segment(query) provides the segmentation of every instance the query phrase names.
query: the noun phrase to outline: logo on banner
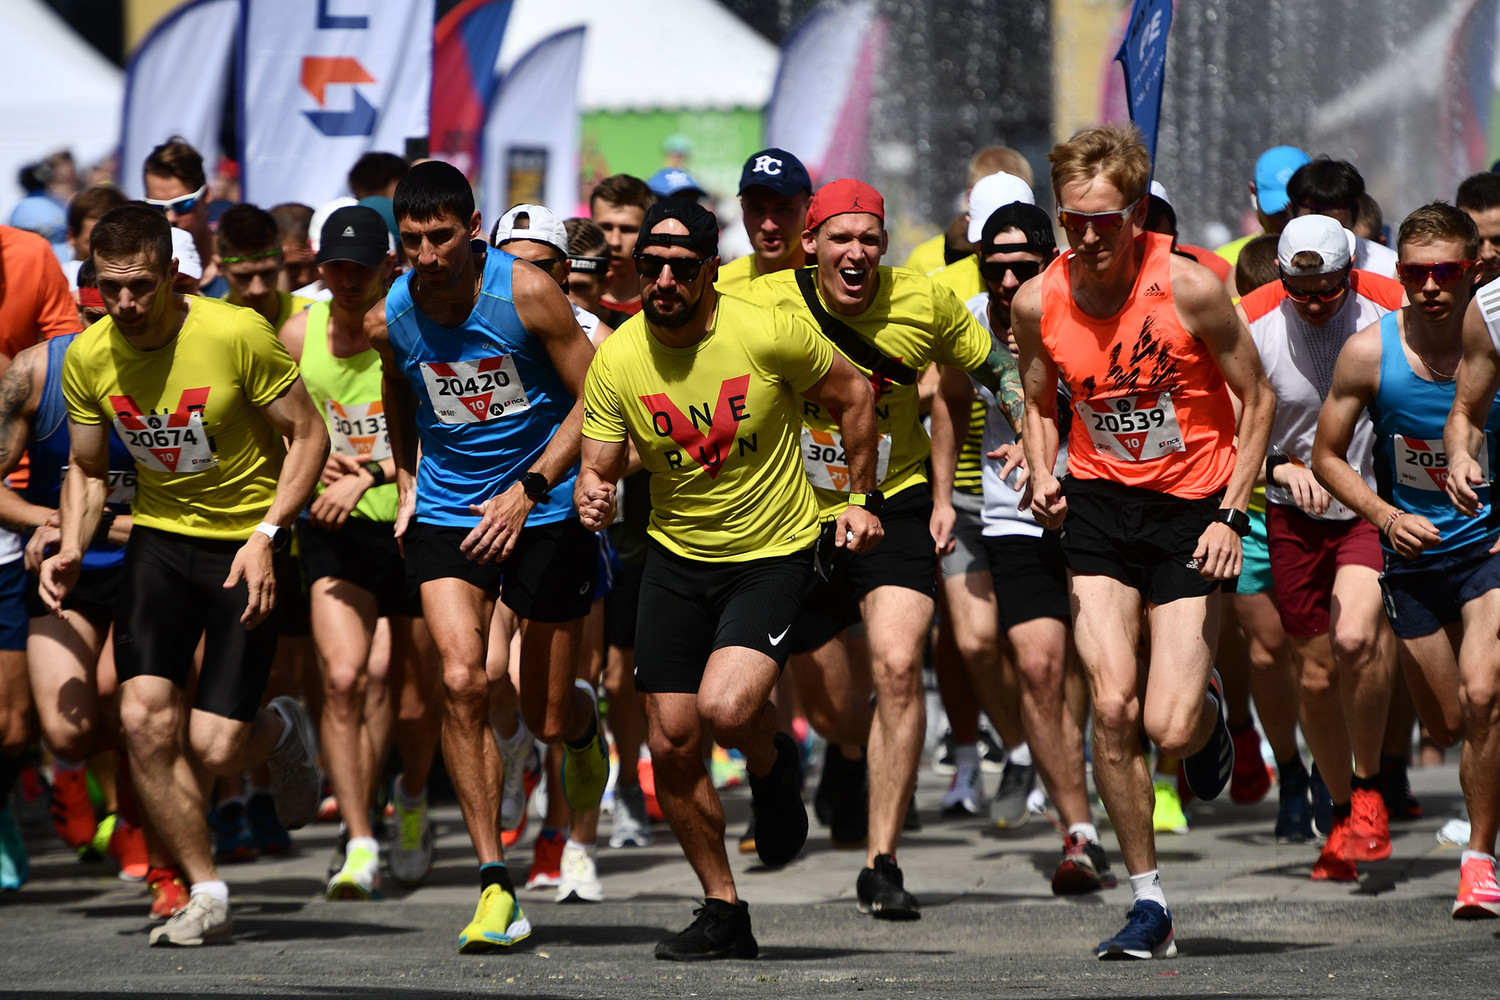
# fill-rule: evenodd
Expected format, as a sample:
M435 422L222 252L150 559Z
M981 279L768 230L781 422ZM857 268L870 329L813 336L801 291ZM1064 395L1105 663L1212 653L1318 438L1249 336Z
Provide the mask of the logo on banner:
M320 108L327 108L326 93L329 85L349 85L377 82L355 57L339 57L307 56L302 59L301 85L317 102ZM304 114L315 128L327 137L373 136L378 110L356 89L351 89L353 104L350 110L303 110Z

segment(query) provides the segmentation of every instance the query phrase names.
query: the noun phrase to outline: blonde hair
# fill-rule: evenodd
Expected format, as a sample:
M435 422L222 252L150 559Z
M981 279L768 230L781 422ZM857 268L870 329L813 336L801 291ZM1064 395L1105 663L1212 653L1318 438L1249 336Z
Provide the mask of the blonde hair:
M1048 154L1054 197L1060 202L1060 189L1073 182L1091 179L1101 174L1126 197L1127 204L1133 203L1146 195L1151 177L1151 162L1140 133L1133 124L1123 126L1111 124L1076 132L1068 141L1056 145Z
M979 179L999 171L1004 171L1020 178L1029 186L1034 186L1034 174L1029 162L1017 151L1009 147L998 145L983 148L974 154L969 163L969 186L972 187Z

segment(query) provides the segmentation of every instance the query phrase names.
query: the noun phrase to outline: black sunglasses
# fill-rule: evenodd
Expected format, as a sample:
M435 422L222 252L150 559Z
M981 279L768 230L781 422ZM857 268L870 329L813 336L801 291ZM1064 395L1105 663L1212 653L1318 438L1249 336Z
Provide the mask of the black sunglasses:
M1020 284L1038 275L1042 267L1041 263L1033 261L1025 261L1005 262L981 260L979 266L981 277L987 282L998 283L1003 281L1007 273L1012 273Z
M691 283L697 279L706 260L699 258L668 257L652 254L634 254L634 260L638 273L647 279L654 280L659 277L664 267L670 265L675 280L682 283Z

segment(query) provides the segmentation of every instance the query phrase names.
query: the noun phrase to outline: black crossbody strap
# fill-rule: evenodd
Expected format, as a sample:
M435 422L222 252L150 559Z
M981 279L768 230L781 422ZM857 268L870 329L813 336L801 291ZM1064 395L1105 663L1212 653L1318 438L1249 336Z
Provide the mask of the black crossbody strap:
M814 283L813 267L797 268L796 281L808 307L823 334L853 362L894 383L905 385L916 384L919 372L890 357L862 337L851 327L831 314L819 301Z

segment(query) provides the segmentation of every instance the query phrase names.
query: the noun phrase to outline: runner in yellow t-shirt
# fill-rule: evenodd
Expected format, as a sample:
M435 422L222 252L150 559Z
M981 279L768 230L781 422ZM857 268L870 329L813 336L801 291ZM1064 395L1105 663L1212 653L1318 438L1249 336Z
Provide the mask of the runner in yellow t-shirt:
M138 475L116 620L115 647L125 739L136 767L137 791L155 827L191 882L189 905L151 935L151 944L195 945L230 938L228 890L214 869L197 767L222 774L270 764L279 819L291 829L314 816L320 795L309 720L294 700L282 697L259 709L276 644L274 562L290 540L290 523L311 494L328 449L328 434L299 380L296 367L265 321L251 312L213 300L171 293L176 269L167 219L151 209L128 204L105 215L92 234L99 289L109 315L76 339L64 361L63 384L70 423L71 452L60 504L61 548L42 565L38 590L55 611L77 580L83 551L98 530L108 487L108 430L111 422L134 457ZM204 659L191 704L184 697L198 637L205 639Z
M633 259L641 279L643 314L630 319L602 344L587 374L581 469L574 496L584 526L597 530L610 522L629 437L652 476L650 544L641 590L636 685L647 703L657 794L707 897L692 926L657 945L656 957L673 960L756 956L747 905L738 898L725 850L723 812L710 795L703 757L707 737L742 752L749 772L760 859L771 868L789 863L805 842L808 818L800 796L796 744L779 732L769 697L787 657L788 638L812 570L819 509L797 459L798 410L803 404L839 411L848 437L850 476L837 522L836 545L860 552L881 539L874 471L874 418L869 384L804 322L714 291L718 221L694 201L669 197L647 210Z
M216 232L217 252L214 259L230 290L224 298L231 304L255 309L278 332L292 316L306 309L313 301L277 289L283 266L283 249L276 220L269 212L251 204L239 204L228 209L220 219Z

